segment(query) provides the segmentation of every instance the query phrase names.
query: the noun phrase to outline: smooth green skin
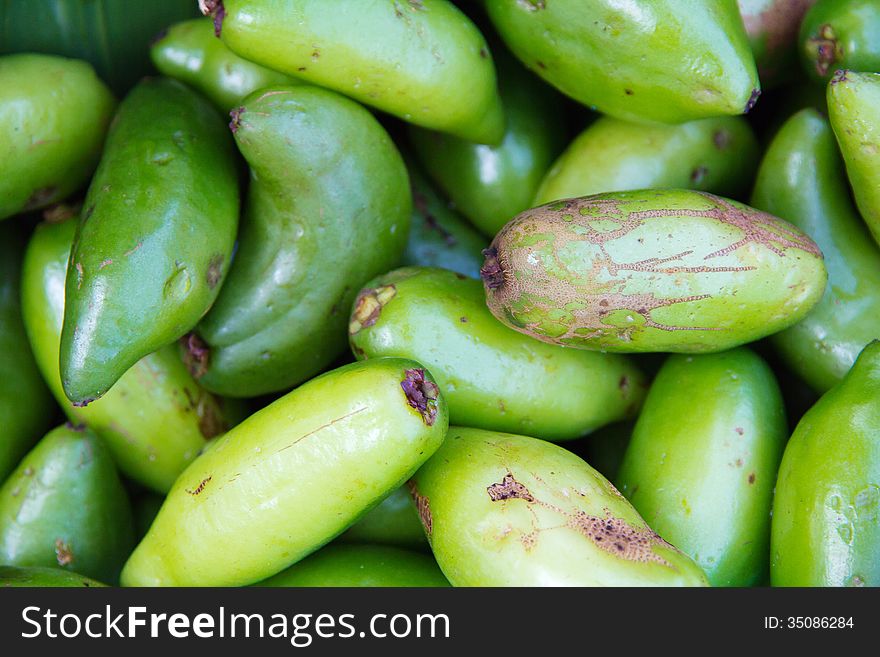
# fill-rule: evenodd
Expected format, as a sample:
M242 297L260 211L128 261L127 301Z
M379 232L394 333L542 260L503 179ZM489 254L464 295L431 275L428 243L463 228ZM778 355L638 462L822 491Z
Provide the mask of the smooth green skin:
M215 398L197 385L180 359L176 347L169 346L143 358L130 368L106 395L85 407L75 407L67 398L62 388L59 367L59 356L65 297L64 289L69 255L77 223L75 218L57 223L43 223L36 228L25 253L22 275L22 313L27 334L40 371L55 398L72 422L87 424L106 444L121 471L128 477L158 492L167 492L178 475L206 444L208 439L224 431L237 418Z
M255 585L263 587L449 587L448 582L433 557L423 553L382 545L328 545L295 565Z
M115 582L123 564L134 545L133 521L128 496L118 476L111 455L99 438L86 428L63 425L48 433L24 459L0 488L0 564L19 566L61 567L100 581Z
M412 478L409 486L417 503L437 562L453 586L707 586L705 575L693 561L657 536L612 484L580 458L558 446L534 438L452 426L442 447Z
M232 141L223 123L210 103L178 81L160 78L144 80L122 101L111 128L101 162L89 188L70 258L60 356L62 381L67 397L76 404L86 404L100 397L139 359L177 340L195 326L215 300L230 263L238 222L238 182Z
M862 73L847 71L831 80L827 92L829 121L835 134L845 164L848 177L857 206L876 242L880 245L880 73Z
M714 352L745 344L781 330L799 321L820 299L827 278L820 251L810 239L791 224L737 202L701 192L685 190L642 190L604 194L555 202L524 212L508 224L493 241L483 272L489 308L498 320L522 333L551 344L615 352Z
M503 140L496 146L481 144L455 137L414 127L410 128L409 137L421 162L431 177L454 204L456 208L487 236L492 237L512 217L531 206L534 195L545 173L565 144L566 126L560 115L560 98L504 51L497 56L500 91L507 121Z
M89 578L58 568L0 566L0 588L31 587L104 587L107 585Z
M828 82L838 69L872 72L880 72L880 5L874 0L819 0L807 13L800 26L799 44L801 64L811 79L823 85Z
M164 75L183 81L205 95L222 111L226 112L238 106L244 98L260 88L283 84L297 84L295 79L239 57L226 47L222 41L215 36L213 21L205 17L174 24L155 41L150 48L151 59L158 71Z
M454 271L473 278L478 278L483 259L481 252L488 244L487 240L456 212L447 203L430 184L414 162L407 162L412 193L413 207L408 242L401 261L403 265L412 265L440 267Z
M766 152L759 170L751 201L753 205L793 222L815 240L823 252L828 273L828 283L820 303L800 323L770 339L787 366L819 392L827 391L844 377L865 345L880 335L877 319L880 315L880 253L849 197L848 184L833 132L827 120L818 111L807 109L794 115L782 127Z
M578 438L607 423L633 416L639 410L647 385L644 376L630 360L620 355L602 354L547 345L513 331L497 321L487 309L481 283L437 268L401 268L368 283L355 304L349 331L352 350L358 359L392 356L410 358L424 364L435 377L448 403L451 423L492 430L522 433L548 440L568 440ZM363 295L393 285L395 292L376 316L370 312L374 306Z
M25 242L17 226L10 222L0 225L0 483L14 469L20 459L47 430L52 422L55 408L52 398L41 376L30 347L23 323L19 289L21 265Z
M88 179L98 162L105 136L115 105L113 95L86 62L39 54L17 54L0 57L0 132L4 137L0 144L0 220L15 214L41 208L63 199L81 187Z
M613 191L664 188L695 189L735 197L745 190L750 183L760 156L758 142L750 125L742 117L721 117L698 120L676 125L645 125L603 116L593 123L570 144L549 170L543 180L532 205L538 205L556 200Z
M414 549L423 549L427 547L427 542L416 510L409 493L405 487L400 487L391 492L383 501L368 512L336 540L345 543L370 543Z
M803 16L817 0L738 0L739 9L743 19L762 85L765 89L787 79L797 65L797 50L799 27Z
M414 361L390 358L347 365L317 377L247 419L218 440L178 478L150 530L126 564L121 581L126 586L234 586L258 582L295 563L345 530L407 479L441 445L449 423L445 401L436 391L425 417L410 404L401 384L407 379L406 371L420 368Z
M693 559L702 568L713 586L749 586L760 584L766 576L769 563L770 515L776 474L789 433L780 389L769 366L749 348L739 348L716 354L670 356L655 378L638 420L615 483L654 530Z
M224 0L221 38L232 51L249 60L343 94L417 125L481 143L498 143L504 132L504 116L496 85L495 69L486 41L475 25L448 0L420 0L416 2L389 2L385 0L360 0L354 3L343 0Z
M235 264L216 303L197 329L210 351L207 361L197 353L186 356L202 385L215 392L234 397L247 397L288 389L322 371L345 351L347 312L360 286L372 277L397 265L405 248L410 223L411 199L406 168L390 137L372 115L360 105L334 92L310 86L266 88L247 98L234 121L236 143L250 166L251 180Z
M617 0L593 0L586 4L580 0L484 0L489 17L508 47L527 67L574 100L612 116L628 120L675 123L713 116L742 114L752 107L760 89L755 63L735 0L720 0L696 3L691 0L632 0L624 5Z
M773 510L771 549L771 581L774 586L880 586L880 440L880 342L874 341L866 347L846 377L823 397L805 414L788 443L779 471Z

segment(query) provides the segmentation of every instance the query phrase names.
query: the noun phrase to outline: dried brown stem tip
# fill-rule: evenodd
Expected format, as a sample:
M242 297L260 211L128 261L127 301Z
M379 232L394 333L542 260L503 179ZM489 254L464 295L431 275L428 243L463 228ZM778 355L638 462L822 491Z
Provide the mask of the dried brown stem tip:
M210 356L210 350L203 340L193 333L186 335L180 341L183 348L183 360L190 373L195 379L199 379L206 374L208 369Z
M244 106L241 106L230 111L230 115L231 119L229 125L229 127L233 134L237 132L241 124L241 117L245 110Z
M213 16L215 35L220 38L222 26L222 22L226 14L223 0L199 0L199 8L203 15L208 16Z
M436 420L437 410L437 401L439 394L439 389L435 384L425 378L425 371L421 369L407 369L405 373L405 379L400 383L409 405L420 413L424 421L428 426L432 426Z
M503 286L504 282L504 275L503 270L497 256L497 249L493 247L482 250L482 254L485 258L484 263L480 270L481 277L488 289L497 289Z

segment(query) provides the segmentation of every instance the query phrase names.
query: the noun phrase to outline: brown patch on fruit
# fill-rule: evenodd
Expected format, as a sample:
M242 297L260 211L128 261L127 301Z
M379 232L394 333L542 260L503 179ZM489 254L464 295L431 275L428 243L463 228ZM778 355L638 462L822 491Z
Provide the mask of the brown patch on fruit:
M59 203L50 207L43 211L42 216L44 222L52 224L63 222L78 215L81 208L81 204L74 204L68 205L63 203Z
M54 548L57 562L59 566L64 567L70 565L74 560L74 555L71 546L60 538L56 539Z
M200 432L204 439L208 440L221 434L227 430L227 426L221 410L215 399L209 393L202 391L193 405L193 409L198 417L198 424Z
M206 273L206 281L210 289L213 289L220 282L223 273L222 268L224 260L224 256L221 254L217 254L210 259Z
M432 426L436 420L438 406L439 388L431 381L426 379L424 369L414 368L405 370L405 377L400 384L404 392L408 405L418 411L427 426Z
M826 76L832 66L843 57L843 53L832 25L828 24L824 24L818 29L818 34L807 39L806 47L808 51L814 58L815 62L814 64L816 72L820 77Z
M22 210L27 211L33 210L42 207L51 202L58 192L58 187L54 186L48 186L35 190L27 200Z
M725 150L730 144L732 139L730 133L726 130L720 129L713 132L713 142L716 148L720 150Z
M748 482L750 485L755 483L756 477L755 473L753 472L749 474L748 478Z
M204 376L208 372L210 357L210 349L207 345L199 336L194 333L189 333L181 338L180 342L183 349L183 361L193 378L198 379Z
M410 479L407 483L407 487L414 502L421 522L428 537L430 538L433 528L433 521L431 512L429 499L420 493L414 480Z
M485 258L484 263L480 270L481 277L487 289L494 290L501 288L504 284L505 280L504 268L497 248L493 246L483 250L482 254Z
M202 493L208 483L212 480L212 476L208 476L202 480L195 489L185 489L187 493L191 495L196 496Z
M358 293L349 325L349 334L354 335L364 328L372 326L378 321L383 308L397 293L395 284L373 288L364 288Z
M512 472L507 472L501 482L491 484L487 488L487 492L490 498L494 502L512 499L521 499L533 503L535 499L526 487L514 479Z
M244 106L240 106L235 108L230 111L230 117L229 128L234 135L239 130L241 123L241 118L245 111Z

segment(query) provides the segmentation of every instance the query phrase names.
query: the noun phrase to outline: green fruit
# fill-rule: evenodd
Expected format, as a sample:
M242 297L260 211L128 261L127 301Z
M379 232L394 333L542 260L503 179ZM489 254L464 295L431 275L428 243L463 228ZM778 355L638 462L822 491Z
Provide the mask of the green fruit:
M766 152L759 171L751 202L755 206L791 221L816 240L824 255L828 274L828 283L821 301L801 322L772 338L773 345L789 367L818 391L825 392L842 379L866 344L880 336L880 252L861 220L850 198L845 174L832 130L827 120L818 111L807 109L796 114L784 124Z
M98 169L90 185L71 254L66 287L65 315L61 343L61 374L65 393L75 404L84 405L102 396L137 360L180 338L196 324L216 298L231 258L238 221L238 185L233 148L225 127L209 103L179 82L167 79L148 79L140 83L120 105Z
M528 437L451 426L445 443L409 482L435 556L446 577L455 586L698 586L707 584L704 574L690 559L660 538L608 481L577 456L556 445Z
M496 87L495 72L488 46L477 28L453 4L445 0L419 0L415 2L350 2L339 0L199 0L205 14L212 13L218 33L231 51L256 63L336 91L412 123L482 143L496 143L502 138L504 118Z
M181 361L175 346L166 347L141 359L127 371L106 395L85 407L76 407L67 398L62 388L59 367L59 352L65 301L65 282L69 256L76 228L76 218L57 223L43 223L37 227L26 251L22 273L22 313L28 337L41 373L56 399L72 422L86 424L105 442L120 469L126 476L158 492L167 492L176 478L212 437L226 430L234 416L215 398L196 384Z
M787 222L734 201L699 192L680 190L645 190L604 194L555 202L527 211L508 223L491 244L482 272L489 308L500 321L520 332L548 343L586 349L622 352L670 351L690 353L720 351L775 333L799 321L819 301L827 278L819 249L812 240Z
M735 0L696 3L691 0L627 0L593 0L586 4L580 0L485 0L489 16L505 43L526 66L573 99L619 119L674 123L714 116L748 113L757 100L760 90L755 64Z
M640 407L646 385L643 374L625 357L549 346L519 334L499 323L486 307L481 283L443 269L401 268L371 281L359 294L353 309L349 331L353 353L360 359L388 356L407 357L423 364L433 373L449 406L451 423L500 431L517 432L549 440L576 439L605 424L634 415Z
M788 78L796 64L799 26L804 15L817 0L737 0L757 66L762 86L766 88Z
M150 530L124 567L122 583L127 586L231 586L255 583L298 561L344 531L409 477L441 444L448 426L446 405L429 373L410 360L387 358L348 365L317 377L253 415L221 438L178 478Z
M0 57L0 134L5 135L0 145L0 220L18 213L41 208L63 199L81 187L88 179L98 162L106 131L116 103L110 92L88 64L82 61L37 54L17 54Z
M408 134L422 164L459 211L486 235L493 236L512 217L531 206L534 195L543 176L564 144L565 124L560 118L560 98L503 51L498 55L499 85L507 122L503 141L495 147L413 127Z
M880 431L880 342L874 341L864 349L848 374L805 414L788 443L779 472L773 509L771 565L771 578L773 586L880 586L880 451L877 444Z
M828 86L828 116L838 142L858 209L872 233L876 242L880 245L880 74L839 71Z
M406 244L411 208L407 170L391 139L374 117L360 105L333 92L311 86L267 88L249 97L234 115L235 138L251 169L251 182L236 261L216 303L198 327L198 336L188 340L186 357L192 371L208 390L235 397L254 396L290 388L322 371L344 352L347 311L362 283L398 264Z
M753 131L747 122L739 117L710 118L677 125L644 125L602 116L573 141L546 174L533 204L537 205L556 200L613 191L662 188L689 188L735 197L749 185L759 158L759 147Z
M769 560L770 518L773 490L788 431L781 392L771 370L763 360L747 348L740 348L720 353L694 356L674 355L667 360L652 385L615 482L618 487L654 530L689 556L702 568L713 586L748 586L760 584L766 576Z
M162 33L151 45L150 53L153 63L162 74L185 82L208 97L223 112L236 108L246 96L261 88L283 84L296 84L295 79L239 57L226 47L222 41L215 36L213 22L207 18L199 18L175 24Z
M69 571L58 568L0 566L0 588L27 587L105 587L106 585L97 581Z
M406 488L401 487L394 490L379 504L369 511L359 520L341 535L337 540L346 543L372 543L414 549L426 548L427 544L416 509Z
M0 489L0 564L19 566L61 567L98 580L114 582L134 544L132 517L128 496L118 476L110 454L97 436L83 427L74 427L68 424L49 432L24 459Z
M433 557L425 554L388 546L370 545L329 545L280 573L253 586L267 587L443 587L449 585Z
M30 347L23 323L19 290L22 255L25 243L22 234L12 222L0 224L0 483L14 469L19 460L52 424L55 407L41 376Z
M880 72L880 4L875 0L819 0L807 13L799 28L800 56L804 69L813 80L825 84L837 70L846 69L861 71Z

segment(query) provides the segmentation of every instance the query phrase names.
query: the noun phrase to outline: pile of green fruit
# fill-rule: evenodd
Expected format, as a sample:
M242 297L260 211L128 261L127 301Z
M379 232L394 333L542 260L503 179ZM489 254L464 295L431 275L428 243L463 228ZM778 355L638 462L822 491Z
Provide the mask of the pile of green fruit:
M878 586L880 575L880 0L459 0L209 0L194 1L123 4L121 0L12 0L0 4L0 484L0 586L643 586ZM150 43L143 26L165 27Z

